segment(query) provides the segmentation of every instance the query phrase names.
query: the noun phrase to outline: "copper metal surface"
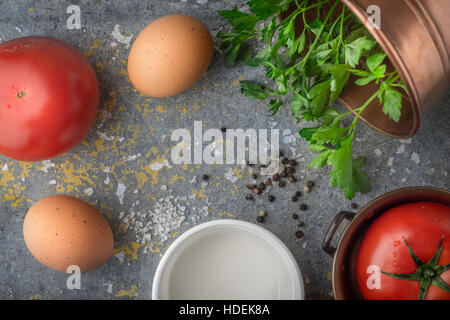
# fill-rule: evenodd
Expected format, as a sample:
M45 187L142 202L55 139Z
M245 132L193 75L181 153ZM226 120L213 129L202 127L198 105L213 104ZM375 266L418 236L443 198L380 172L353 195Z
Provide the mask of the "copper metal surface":
M394 137L405 138L412 136L417 132L422 118L429 112L432 107L443 95L450 85L450 0L445 0L341 0L368 28L368 16L366 11L369 6L375 4L381 8L381 29L369 28L368 29L387 54L392 64L399 73L408 90L410 100L403 104L402 116L398 124L391 120L382 112L382 108L376 99L362 114L362 119L372 127L383 133ZM348 89L340 95L340 101L350 110L361 106L374 92L375 86L358 86L350 80Z
M405 203L421 201L431 201L441 203L450 206L450 192L440 189L428 187L411 187L396 190L385 194L372 201L362 208L345 228L336 248L336 252L334 257L332 271L332 278L333 292L335 299L339 300L358 299L362 299L357 284L355 276L355 263L361 241L374 219L387 210L398 205Z

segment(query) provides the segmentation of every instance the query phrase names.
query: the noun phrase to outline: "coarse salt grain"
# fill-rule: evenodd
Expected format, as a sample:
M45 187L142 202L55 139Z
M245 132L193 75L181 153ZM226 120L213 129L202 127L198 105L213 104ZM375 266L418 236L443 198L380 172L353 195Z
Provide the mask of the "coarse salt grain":
M170 189L167 196L161 198L156 201L153 209L146 212L138 211L141 202L137 201L133 203L128 214L120 214L119 219L123 221L127 225L127 229L135 232L136 241L144 247L144 253L153 250L155 241L161 244L165 242L171 238L173 234L179 230L188 215L192 223L196 223L200 219L209 215L209 203L208 199L197 199L195 194L188 196L173 196ZM190 201L194 202L203 201L202 205L198 210L196 206L192 206Z

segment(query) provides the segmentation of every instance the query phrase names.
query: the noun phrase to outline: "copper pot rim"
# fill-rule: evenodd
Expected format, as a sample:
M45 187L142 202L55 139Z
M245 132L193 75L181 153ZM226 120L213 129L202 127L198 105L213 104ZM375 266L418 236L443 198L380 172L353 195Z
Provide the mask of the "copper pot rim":
M381 202L385 202L395 197L409 194L422 192L427 195L441 195L447 199L450 206L450 192L444 189L432 187L415 186L417 187L407 187L393 190L383 194L372 200L359 210L354 217L345 227L338 241L335 254L333 258L332 269L332 289L333 295L336 300L340 300L344 299L340 291L340 279L341 269L340 261L344 254L343 243L350 235L350 230L360 227L362 222L366 219L369 214L374 213L371 209ZM398 201L397 205L405 202ZM417 201L409 201L413 203ZM416 200L419 201L426 201L424 200Z
M368 125L377 131L394 138L406 139L415 135L419 129L420 125L420 118L418 90L413 84L414 83L412 77L399 53L392 42L388 40L382 29L368 28L364 21L367 21L368 17L363 7L356 1L350 1L342 0L341 2L359 19L381 47L387 55L390 61L402 80L407 89L411 108L413 115L413 124L409 133L405 135L396 134L382 129L373 124L371 121L362 116L361 119ZM353 109L347 102L340 97L338 97L339 102L345 106L350 111Z

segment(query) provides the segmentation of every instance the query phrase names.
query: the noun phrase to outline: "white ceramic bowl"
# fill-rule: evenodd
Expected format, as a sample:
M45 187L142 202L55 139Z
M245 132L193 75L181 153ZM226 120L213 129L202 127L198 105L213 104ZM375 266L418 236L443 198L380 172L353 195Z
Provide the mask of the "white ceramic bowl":
M177 238L164 255L157 269L153 282L152 294L154 299L181 299L194 300L198 299L217 300L227 299L232 300L274 300L278 299L295 300L304 299L304 287L301 272L293 256L286 246L272 233L263 228L252 223L235 220L218 220L197 225Z

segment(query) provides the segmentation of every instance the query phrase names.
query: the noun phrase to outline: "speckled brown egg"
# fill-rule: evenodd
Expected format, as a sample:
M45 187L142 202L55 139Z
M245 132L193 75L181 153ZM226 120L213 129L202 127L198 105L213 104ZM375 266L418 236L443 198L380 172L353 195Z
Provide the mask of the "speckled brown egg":
M94 207L79 199L69 196L57 195L45 198L37 202L30 208L25 217L23 228L25 242L32 255L43 264L58 271L65 272L69 266L76 265L80 267L81 272L86 272L101 266L111 257L114 243L112 231L107 221Z
M153 97L169 97L180 93L193 86L207 70L213 56L213 41L208 29L200 20L188 15L179 14L165 16L154 21L143 30L136 39L131 49L128 60L128 71L129 77L134 87L143 94Z

